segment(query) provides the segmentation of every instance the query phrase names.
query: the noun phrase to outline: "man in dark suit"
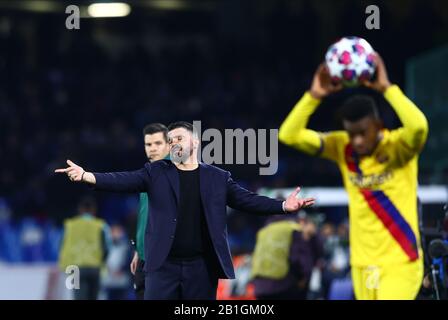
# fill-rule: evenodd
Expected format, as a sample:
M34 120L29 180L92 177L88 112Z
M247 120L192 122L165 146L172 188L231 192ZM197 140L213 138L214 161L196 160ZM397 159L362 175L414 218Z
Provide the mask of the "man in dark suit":
M314 204L314 198L297 199L298 187L285 201L277 200L258 195L243 188L233 181L229 172L197 161L198 155L199 140L193 129L192 123L179 122L169 125L170 160L161 160L146 164L142 169L135 171L107 173L91 173L67 159L69 167L54 171L67 174L71 181L83 182L94 185L96 189L119 192L147 192L151 198L150 211L145 240L146 280L145 299L216 299L216 291L219 278L235 278L227 237L226 215L226 206L251 213L270 215L296 212L301 208Z

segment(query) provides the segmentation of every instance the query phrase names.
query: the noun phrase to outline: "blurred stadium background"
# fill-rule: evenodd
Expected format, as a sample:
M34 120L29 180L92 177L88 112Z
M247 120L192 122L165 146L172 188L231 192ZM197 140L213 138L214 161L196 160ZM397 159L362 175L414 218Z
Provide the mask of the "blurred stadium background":
M384 58L393 82L399 84L429 118L430 136L420 161L419 179L422 186L423 217L422 225L435 230L447 200L448 156L448 131L445 124L448 114L448 1L425 1L285 0L144 0L126 1L132 10L126 17L94 18L87 16L86 7L94 1L31 1L13 0L0 2L0 299L63 299L71 297L62 288L64 281L56 266L62 233L62 221L75 214L77 201L89 190L84 186L71 184L52 172L69 158L92 171L133 170L145 163L141 130L149 122L169 123L176 120L202 120L202 128L278 128L282 120L309 85L315 68L323 58L326 47L340 36L350 35L365 37ZM327 188L328 197L320 196L321 201L311 213L319 218L322 236L326 239L326 259L342 272L341 281L346 280L348 250L346 221L347 207L339 195L342 183L337 167L323 160L311 158L279 145L279 170L275 176L259 176L257 165L225 166L241 184L253 189L280 196L286 188L301 184L305 193L313 193L312 187ZM250 289L246 288L248 259L254 246L256 231L264 224L265 219L229 211L230 245L239 265L237 280L220 291L221 297L250 297ZM138 196L95 193L99 203L99 216L123 231L122 241L134 238ZM310 123L313 128L325 130L338 128L334 113L340 101L351 93L347 90L328 99ZM370 3L380 6L381 30L367 30L365 9ZM67 30L65 8L71 4L79 5L82 17L79 30ZM375 96L388 127L398 127L399 120L381 96ZM314 297L320 297L321 280L316 276L312 282ZM129 281L127 298L132 299L132 288ZM101 297L107 299L107 289L103 288ZM129 270L127 260L121 272Z

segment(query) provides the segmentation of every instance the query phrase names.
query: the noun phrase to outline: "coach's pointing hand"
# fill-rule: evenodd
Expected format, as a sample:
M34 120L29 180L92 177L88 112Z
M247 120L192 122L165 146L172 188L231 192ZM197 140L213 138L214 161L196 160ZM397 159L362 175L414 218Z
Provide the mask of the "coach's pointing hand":
M314 204L315 202L315 198L304 198L302 199L297 197L298 193L299 193L301 188L297 187L286 199L284 202L284 211L290 213L298 211L299 209L308 207Z
M64 169L56 169L55 172L58 173L66 173L70 180L76 182L85 182L93 184L97 183L96 182L96 180L93 174L89 172L87 172L81 167L77 165L73 162L71 160L67 160L68 167Z

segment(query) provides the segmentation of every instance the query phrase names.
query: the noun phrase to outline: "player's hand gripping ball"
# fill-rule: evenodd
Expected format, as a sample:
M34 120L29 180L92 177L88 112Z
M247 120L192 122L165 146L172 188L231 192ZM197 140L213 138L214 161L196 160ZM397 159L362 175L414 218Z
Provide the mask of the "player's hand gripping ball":
M375 57L375 53L371 45L364 39L352 36L342 38L338 41L330 46L326 54L325 58L333 83L342 83L344 86L351 87L359 85L363 80L371 80L374 74L376 67L374 57Z

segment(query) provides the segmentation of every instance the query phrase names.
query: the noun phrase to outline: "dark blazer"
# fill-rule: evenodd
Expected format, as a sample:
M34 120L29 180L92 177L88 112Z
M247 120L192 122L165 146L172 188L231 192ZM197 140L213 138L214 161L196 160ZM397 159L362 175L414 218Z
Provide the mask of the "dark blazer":
M177 170L174 164L168 160L160 160L152 163L146 163L143 169L135 171L107 173L94 173L96 180L95 189L119 192L147 192L150 199L149 217L145 237L145 267L147 272L152 272L158 269L166 260L173 242L176 227L178 212L177 208L179 201L179 179ZM200 163L199 167L200 181L200 194L208 228L215 252L223 272L223 276L230 278L235 278L228 242L226 206L249 213L260 214L283 214L282 201L258 195L243 188L233 181L229 172L211 165Z

